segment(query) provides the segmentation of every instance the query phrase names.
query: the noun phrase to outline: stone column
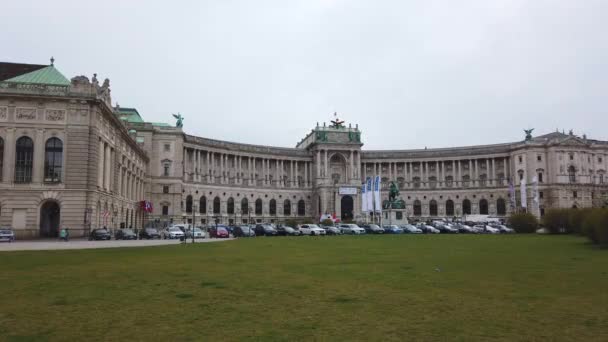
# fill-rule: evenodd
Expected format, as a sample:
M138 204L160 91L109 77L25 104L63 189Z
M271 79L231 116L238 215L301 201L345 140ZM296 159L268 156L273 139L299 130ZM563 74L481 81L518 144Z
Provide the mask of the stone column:
M325 153L325 176L326 178L329 177L328 172L328 151L326 148Z
M461 160L457 160L456 163L457 161L458 171L458 179L459 185L460 183L462 187L462 181L461 164Z
M118 196L122 196L122 165L121 167L120 165L118 174L117 189L117 194Z
M446 186L445 181L445 161L442 160L441 163L441 183L443 186L444 187Z
M104 167L104 189L109 192L110 188L109 189L110 182L110 148L108 144L106 144L104 148L104 160L105 164Z
M308 187L308 172L309 164L308 162L304 162L304 186L307 187Z
M503 173L506 181L506 178L507 180L509 176L507 174L507 160L508 160L506 156L504 159L503 157ZM506 184L501 184L504 185Z
M349 169L350 173L350 179L353 179L355 175L354 172L354 164L353 157L354 159L354 154L353 150L350 150L350 165Z
M104 185L104 181L105 177L104 178L105 163L104 159L105 153L105 148L103 140L99 140L98 161L98 186L101 190L102 189Z
M15 130L12 126L6 129L6 139L4 142L4 157L2 175L2 182L8 183L12 183L14 179L15 161Z
M44 129L38 129L35 131L34 144L33 159L33 163L32 167L33 169L32 178L32 182L37 184L41 184L43 182L43 178L45 162L45 152Z
M321 176L321 170L320 166L321 160L321 154L320 150L317 150L316 153L316 160L317 158L316 164L317 178L320 178Z

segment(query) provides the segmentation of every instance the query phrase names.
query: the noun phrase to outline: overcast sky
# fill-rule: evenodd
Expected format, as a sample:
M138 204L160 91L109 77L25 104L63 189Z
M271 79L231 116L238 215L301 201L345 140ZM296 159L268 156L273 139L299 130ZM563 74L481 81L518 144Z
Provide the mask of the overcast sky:
M535 128L534 135L573 128L576 134L608 140L607 90L608 86L608 1L479 0L475 1L350 1L346 0L208 1L19 1L5 2L0 15L0 61L46 64L52 54L57 68L67 77L97 73L100 80L110 77L113 101L125 107L136 107L146 120L175 123L170 113L183 113L186 133L230 141L292 147L318 123L331 120L334 110L348 123L359 123L366 149L402 149L487 144L523 140L523 128Z

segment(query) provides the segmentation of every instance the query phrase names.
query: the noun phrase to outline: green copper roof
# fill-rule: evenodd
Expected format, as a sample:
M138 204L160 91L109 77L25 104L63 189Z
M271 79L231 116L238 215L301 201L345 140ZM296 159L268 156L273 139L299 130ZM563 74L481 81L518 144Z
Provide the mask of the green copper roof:
M52 65L41 69L37 70L24 74L8 79L4 82L26 83L66 86L70 85L70 81L63 75Z
M137 109L133 108L127 108L119 107L118 111L121 115L121 119L123 119L130 123L144 123L144 121L138 112Z

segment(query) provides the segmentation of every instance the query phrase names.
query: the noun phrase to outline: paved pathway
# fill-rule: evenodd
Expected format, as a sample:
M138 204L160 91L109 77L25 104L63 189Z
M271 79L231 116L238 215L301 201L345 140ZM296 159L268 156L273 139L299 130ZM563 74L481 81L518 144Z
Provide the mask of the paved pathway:
M68 242L48 239L48 240L16 241L11 243L5 242L0 242L0 252L7 251L42 250L56 250L79 249L107 248L130 247L156 246L161 245L172 245L179 244L180 240L128 240L92 241L77 239L73 239ZM195 243L206 243L232 240L232 238L228 239L197 239ZM193 243L189 239L188 244Z

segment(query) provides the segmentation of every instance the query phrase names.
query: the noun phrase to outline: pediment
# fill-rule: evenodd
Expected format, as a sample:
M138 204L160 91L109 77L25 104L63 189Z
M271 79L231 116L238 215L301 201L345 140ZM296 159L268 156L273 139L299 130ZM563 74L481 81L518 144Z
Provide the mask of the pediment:
M571 136L567 138L558 142L557 145L562 146L573 146L578 147L589 146L589 143L578 137L574 136Z

